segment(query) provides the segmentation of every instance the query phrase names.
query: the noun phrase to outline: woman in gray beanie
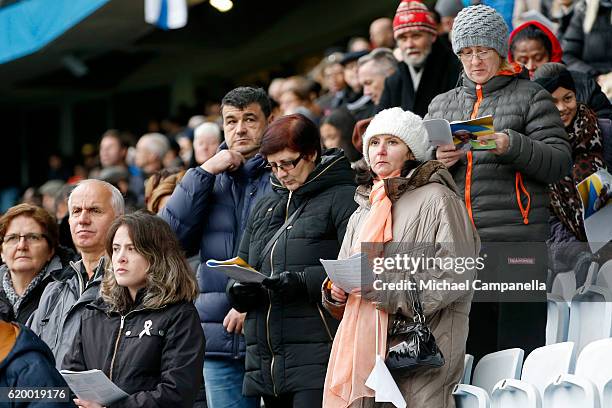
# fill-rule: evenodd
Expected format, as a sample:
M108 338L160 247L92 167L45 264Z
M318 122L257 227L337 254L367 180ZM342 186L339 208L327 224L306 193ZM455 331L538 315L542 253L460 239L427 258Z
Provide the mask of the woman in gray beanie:
M531 82L518 64L509 64L506 59L508 52L508 28L501 15L488 6L478 5L463 9L456 17L452 32L452 45L463 66L462 84L455 89L438 96L429 105L428 118L443 118L450 121L467 120L492 114L495 133L480 138L496 142L495 150L458 151L453 144L437 147L436 157L448 167L462 193L470 216L483 242L545 242L549 235L547 185L559 180L569 172L571 167L570 148L562 121L549 93L537 84ZM467 352L479 356L505 348L520 347L527 353L545 342L546 308L546 294L542 291L528 303L475 303L472 308ZM540 275L530 277L545 282L546 271L542 270Z

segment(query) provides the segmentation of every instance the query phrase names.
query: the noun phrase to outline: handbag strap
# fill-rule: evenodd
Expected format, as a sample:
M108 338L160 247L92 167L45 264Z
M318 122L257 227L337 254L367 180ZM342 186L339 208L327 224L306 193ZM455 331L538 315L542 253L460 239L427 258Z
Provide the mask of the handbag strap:
M425 322L425 316L423 310L422 304L420 300L420 292L418 286L416 282L412 276L410 277L411 286L414 287L414 290L409 289L414 316L414 320L423 323Z
M302 211L306 205L308 201L304 201L286 220L283 225L279 228L265 246L262 252L264 256L270 252L274 244L280 236L287 228L299 215Z

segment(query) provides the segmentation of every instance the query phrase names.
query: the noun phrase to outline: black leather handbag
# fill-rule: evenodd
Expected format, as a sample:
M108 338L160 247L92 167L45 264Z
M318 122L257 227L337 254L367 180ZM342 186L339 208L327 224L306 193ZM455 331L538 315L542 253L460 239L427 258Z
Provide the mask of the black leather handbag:
M414 316L412 321L400 313L397 313L391 327L388 332L388 353L385 363L391 372L395 374L399 374L411 371L421 367L438 368L445 364L445 359L437 345L435 338L425 321L422 305L419 296L418 288L413 278L410 279L415 290L409 290Z

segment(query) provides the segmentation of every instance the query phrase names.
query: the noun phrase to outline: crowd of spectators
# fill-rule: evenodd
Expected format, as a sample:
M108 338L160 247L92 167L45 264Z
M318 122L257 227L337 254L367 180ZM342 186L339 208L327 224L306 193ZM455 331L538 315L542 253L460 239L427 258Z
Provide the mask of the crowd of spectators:
M363 241L386 245L392 239L471 243L449 255L477 254L481 242L583 242L587 240L576 184L595 172L612 167L612 3L605 0L515 0L514 14L508 17L483 3L466 7L461 0L438 0L432 10L417 0L401 0L393 18L379 17L369 26L369 38L353 37L343 52L328 53L312 70L270 80L268 90L243 85L227 92L214 115L195 115L183 124L169 121L136 139L126 130L107 129L96 144L83 146L78 166L68 169L59 153L48 155L48 182L29 187L0 219L2 262L0 269L0 386L65 385L55 369L102 370L131 396L111 406L170 405L174 406L257 407L262 399L267 407L339 406L369 406L373 396L361 382L373 367L359 360L374 353L374 314L382 310L384 322L405 311L406 299L380 299L374 304L329 284L318 258L349 258ZM477 357L504 348L521 347L527 352L543 344L547 301L524 303L470 304L472 294L442 300L428 293L426 315L436 316L433 330L445 353L454 357L443 373L404 378L397 383L410 406L454 406L450 392L459 379L461 355L469 352ZM451 144L430 148L422 119L466 120L492 114L495 132L484 138L497 146L490 151L464 151ZM205 263L238 256L269 277L260 285L235 282ZM25 346L42 367L36 375L18 373L13 353ZM94 401L75 400L77 406L99 407ZM367 354L348 353L368 346ZM382 180L401 179L391 187ZM347 369L347 352L354 364Z

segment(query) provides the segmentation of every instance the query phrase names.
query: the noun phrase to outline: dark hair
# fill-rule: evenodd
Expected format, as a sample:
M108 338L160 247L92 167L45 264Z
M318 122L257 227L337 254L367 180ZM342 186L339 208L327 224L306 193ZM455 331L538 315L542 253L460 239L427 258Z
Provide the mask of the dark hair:
M267 119L271 112L271 105L270 100L266 92L262 88L246 87L238 87L227 93L223 98L221 104L221 109L225 106L230 106L238 108L242 110L252 103L256 103L260 105L262 111Z
M530 40L534 40L539 41L543 45L547 52L549 59L552 55L552 44L550 38L546 35L547 34L535 25L528 25L523 29L517 32L512 39L510 44L510 48L513 54L516 44L523 41Z
M334 110L328 115L323 118L320 125L328 124L339 130L341 136L340 145L349 161L354 162L360 159L362 155L354 146L352 142L352 136L356 121L353 115L345 108L340 108Z
M358 167L356 170L356 181L358 185L372 186L374 181L378 176L369 168ZM405 160L400 173L400 177L406 177L410 171L422 163L416 160L415 160Z
M103 139L109 137L114 138L119 142L120 146L122 149L126 149L130 147L130 143L127 137L118 130L116 129L110 129L105 132L104 132L99 141L98 146L100 145Z
M321 149L320 134L318 129L314 123L305 116L301 114L291 114L280 118L274 121L266 130L263 135L260 153L265 156L276 153L286 148L300 153L306 155L316 153L316 161L321 157Z
M147 210L139 210L134 213L123 215L116 219L110 227L106 238L105 249L112 259L114 238L118 229L125 225L129 231L129 235L137 252L145 258L149 264L146 280L146 286L147 292L143 300L143 306L149 308L157 308L182 301L192 302L197 297L198 289L196 280L184 256L179 243L174 233L165 221ZM118 285L111 266L105 275L100 290L102 298L110 305L113 311L125 312L132 302L127 288Z
M44 236L47 241L50 250L56 250L59 245L59 232L58 225L55 219L48 211L41 207L25 203L24 203L11 207L0 219L0 240L3 240L10 224L16 217L23 216L30 217L41 226L44 232Z

